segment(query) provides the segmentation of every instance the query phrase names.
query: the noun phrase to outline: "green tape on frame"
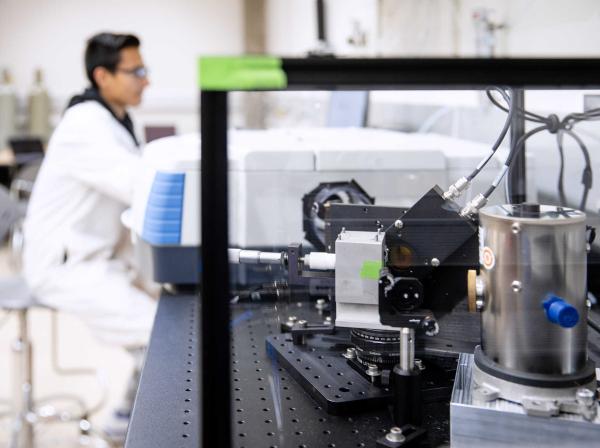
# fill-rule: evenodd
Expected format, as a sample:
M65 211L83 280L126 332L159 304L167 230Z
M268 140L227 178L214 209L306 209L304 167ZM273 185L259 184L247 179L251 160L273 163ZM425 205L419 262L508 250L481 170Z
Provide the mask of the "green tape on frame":
M360 279L372 279L376 280L379 279L379 274L382 267L382 262L375 260L368 260L363 262L360 273Z
M239 90L282 89L287 88L287 77L282 68L281 58L265 56L243 56L235 57L209 56L199 58L198 84L202 90L219 91Z

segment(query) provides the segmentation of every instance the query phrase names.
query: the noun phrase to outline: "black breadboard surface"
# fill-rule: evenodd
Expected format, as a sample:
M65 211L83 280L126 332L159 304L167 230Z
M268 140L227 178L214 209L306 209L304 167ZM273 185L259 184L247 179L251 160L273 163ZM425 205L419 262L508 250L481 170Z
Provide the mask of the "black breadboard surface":
M386 433L392 425L391 414L385 405L372 410L367 406L337 415L329 414L325 406L310 395L278 359L267 352L267 338L287 345L289 334L280 332L281 321L292 315L315 323L324 319L310 302L279 303L239 303L232 306L231 326L232 334L232 441L235 448L288 448L375 447L376 440ZM200 299L196 296L164 293L160 301L142 375L125 448L199 447L200 443L201 402L198 398L200 379ZM425 425L431 446L449 445L449 406L447 402L425 404ZM344 361L335 353L339 347L334 344L329 354L339 362L333 363L328 378L359 378L357 373L348 367L344 370ZM455 349L461 326L454 324L444 326L452 330L432 352ZM350 391L331 390L333 401L342 400L335 397L370 390L363 386L347 385ZM344 342L339 345L340 352L348 344ZM330 382L322 381L323 389Z
M271 362L282 366L289 375L297 382L330 414L340 415L367 409L380 408L388 403L391 392L386 388L381 388L373 386L355 370L349 366L347 361L341 354L345 348L350 346L347 342L338 344L333 337L317 335L308 338L308 343L303 345L293 345L291 335L280 334L266 337L266 349Z
M285 304L237 304L232 307L232 389L233 446L237 448L266 448L375 447L375 440L383 435L392 425L390 413L384 408L371 410L362 409L342 415L332 415L303 388L285 368L268 354L266 348L266 338L282 337L285 344L287 335L280 333L279 317L292 315L317 323L322 317L309 302ZM126 448L152 448L156 447L197 448L200 444L201 401L197 400L200 368L199 361L199 298L193 295L170 295L166 293L161 297L126 442ZM425 405L425 427L428 431L430 446L447 446L449 442L448 403L438 402ZM443 336L431 351L437 355L442 349L453 350L457 348L457 339L466 337L469 342L464 348L472 347L476 330L464 331L464 322L471 326L470 319L457 313L456 319L440 319L441 327L448 331L444 337L441 332L432 342ZM600 360L600 334L589 327L589 355L597 364ZM600 321L600 313L592 310L592 317ZM332 367L332 375L339 371Z
M170 295L163 292L157 311L130 423L125 448L157 448L161 447L196 448L200 445L200 407L198 399L199 375L200 370L199 357L199 314L198 297L193 295Z
M277 315L286 316L292 314L300 318L315 321L319 319L308 302L292 304L286 310L262 307L258 305L237 305L233 310L232 328L233 332L232 355L233 390L234 446L238 448L290 448L375 447L376 440L387 433L392 426L391 414L385 404L376 409L368 409L376 401L384 399L386 394L364 385L363 377L344 364L346 360L332 351L330 372L315 380L317 387L330 392L331 402L343 405L345 395L354 394L364 399L365 406L355 410L343 409L343 415L334 415L327 412L327 405L315 400L275 356L266 349L269 343L291 344L289 334L280 333L280 322ZM431 446L447 445L449 441L449 407L447 403L432 403L425 406L425 424L428 428ZM340 373L348 379L347 392L324 387L339 382L332 380Z

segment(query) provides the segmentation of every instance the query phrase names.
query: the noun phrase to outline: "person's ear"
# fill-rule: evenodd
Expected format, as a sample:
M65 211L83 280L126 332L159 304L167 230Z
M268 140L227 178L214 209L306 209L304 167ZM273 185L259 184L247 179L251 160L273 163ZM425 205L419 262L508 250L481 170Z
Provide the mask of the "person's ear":
M104 67L97 67L93 69L92 75L94 80L99 87L102 87L106 85L110 72Z

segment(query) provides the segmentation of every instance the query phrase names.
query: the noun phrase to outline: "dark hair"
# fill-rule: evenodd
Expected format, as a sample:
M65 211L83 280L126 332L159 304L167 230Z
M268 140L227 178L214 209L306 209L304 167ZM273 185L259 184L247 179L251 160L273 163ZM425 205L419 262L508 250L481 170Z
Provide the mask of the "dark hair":
M113 74L120 60L120 56L119 52L124 48L140 46L140 41L136 36L129 34L101 33L91 37L87 42L85 54L85 64L87 76L94 88L98 87L93 77L93 72L96 67L104 67Z

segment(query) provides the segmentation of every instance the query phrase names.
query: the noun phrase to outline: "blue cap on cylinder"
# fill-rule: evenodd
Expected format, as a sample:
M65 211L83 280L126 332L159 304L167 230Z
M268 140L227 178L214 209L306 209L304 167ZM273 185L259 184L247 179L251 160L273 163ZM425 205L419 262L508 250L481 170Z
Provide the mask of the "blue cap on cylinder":
M579 314L576 308L558 296L549 295L547 299L543 302L543 306L546 312L546 316L550 322L557 324L564 328L572 328L579 322Z

